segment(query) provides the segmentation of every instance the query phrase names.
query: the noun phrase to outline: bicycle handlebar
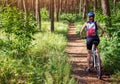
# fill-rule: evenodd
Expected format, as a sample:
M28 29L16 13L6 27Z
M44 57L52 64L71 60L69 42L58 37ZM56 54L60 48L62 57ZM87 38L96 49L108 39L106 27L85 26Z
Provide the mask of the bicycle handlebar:
M86 39L88 37L81 37L80 35L80 39Z

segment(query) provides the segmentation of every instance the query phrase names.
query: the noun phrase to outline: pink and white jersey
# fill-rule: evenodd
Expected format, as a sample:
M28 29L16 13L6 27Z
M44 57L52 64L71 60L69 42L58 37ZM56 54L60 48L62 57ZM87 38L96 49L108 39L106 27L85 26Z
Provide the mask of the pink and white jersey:
M87 32L86 31L87 36L96 36L97 34L96 22L88 22L86 26L86 30Z

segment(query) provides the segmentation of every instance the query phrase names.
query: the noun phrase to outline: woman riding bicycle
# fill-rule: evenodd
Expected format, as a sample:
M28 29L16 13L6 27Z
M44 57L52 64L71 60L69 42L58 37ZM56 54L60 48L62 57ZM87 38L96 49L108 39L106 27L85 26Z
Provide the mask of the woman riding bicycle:
M82 37L82 34L85 28L86 28L86 34L87 38L86 41L88 53L87 60L87 66L86 71L89 72L90 70L90 62L92 53L91 48L92 50L92 45L94 41L98 41L97 42L95 45L96 51L99 53L98 47L97 47L100 41L97 30L100 29L102 30L101 37L104 33L104 30L102 26L97 22L94 21L95 14L93 13L95 12L90 12L86 15L88 16L88 21L84 23L84 24L80 32L80 36Z

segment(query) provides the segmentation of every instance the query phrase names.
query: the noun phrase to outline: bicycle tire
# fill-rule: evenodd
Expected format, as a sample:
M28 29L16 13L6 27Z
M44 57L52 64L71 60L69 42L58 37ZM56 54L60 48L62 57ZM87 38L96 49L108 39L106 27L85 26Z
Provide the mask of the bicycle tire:
M91 67L94 67L94 59L92 55L91 58L91 62L90 60Z
M99 53L98 54L94 48L94 45L92 45L93 59L94 57L95 62L93 64L97 74L98 79L102 80L101 79L102 77L101 66L101 62L100 58Z
M103 78L102 77L101 66L101 62L100 57L97 53L96 58L96 70L98 78L99 79Z

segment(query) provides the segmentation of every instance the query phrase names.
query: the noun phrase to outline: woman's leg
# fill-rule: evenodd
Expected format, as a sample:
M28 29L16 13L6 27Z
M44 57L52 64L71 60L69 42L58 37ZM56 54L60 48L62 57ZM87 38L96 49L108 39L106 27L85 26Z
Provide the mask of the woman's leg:
M88 50L87 62L88 69L89 67L90 69L90 64L92 51L90 50Z
M88 50L87 57L87 67L86 71L89 72L90 70L90 64L92 53L91 48L92 50L92 39L91 38L87 38L87 52Z

